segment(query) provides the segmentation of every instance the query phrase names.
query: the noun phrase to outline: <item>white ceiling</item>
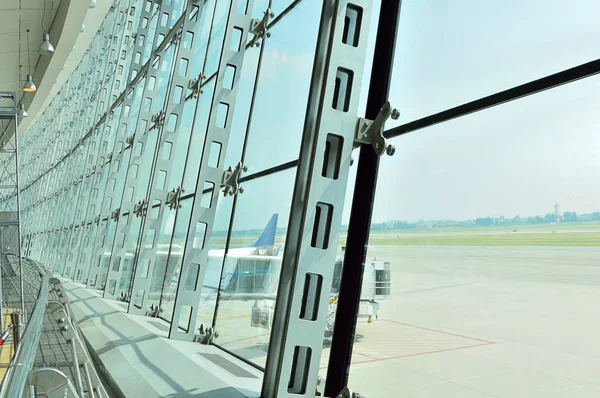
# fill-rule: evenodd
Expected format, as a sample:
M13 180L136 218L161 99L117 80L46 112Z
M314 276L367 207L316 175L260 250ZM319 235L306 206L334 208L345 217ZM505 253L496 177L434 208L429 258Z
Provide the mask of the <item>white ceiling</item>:
M42 41L42 20L44 16L44 30L49 31L61 1L59 0L0 0L0 91L14 91L22 94L21 88L31 67L32 74L39 59L38 48ZM26 29L30 29L29 57L27 52L28 48ZM19 64L23 65L19 82ZM19 46L19 29L21 36L21 45ZM31 59L31 65L29 65L28 57ZM19 62L19 47L21 52ZM19 8L21 2L21 12Z
M114 0L98 0L95 8L89 9L90 0L0 0L0 91L16 91L20 102L24 103L29 116L19 121L19 135L24 134L29 126L36 121L55 95L62 87L78 64L100 26ZM29 57L31 58L31 70L38 92L25 94L22 90L29 69L26 29L30 29ZM44 31L49 31L51 40L56 52L50 56L39 56L38 51ZM21 57L19 62L19 15L20 13L21 49ZM19 81L19 64L23 65ZM44 30L42 30L42 19L44 19Z
M26 106L29 117L22 119L19 125L19 131L20 135L24 134L29 126L37 120L44 110L66 82L80 62L84 54L101 25L114 0L97 0L97 6L92 9L88 7L90 0L70 0L69 13L62 32L59 43L43 78L42 85L31 102L26 102ZM66 4L69 0L61 0ZM83 23L85 29L81 29Z

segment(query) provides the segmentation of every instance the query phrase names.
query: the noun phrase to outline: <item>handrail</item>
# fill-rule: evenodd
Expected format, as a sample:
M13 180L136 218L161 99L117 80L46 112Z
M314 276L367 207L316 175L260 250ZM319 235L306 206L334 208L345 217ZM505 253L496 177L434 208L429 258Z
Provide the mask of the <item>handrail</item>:
M33 311L30 315L19 345L15 354L8 368L0 389L0 398L10 398L22 396L35 359L44 320L44 316L49 293L49 276L41 267L39 263L35 261L29 260L35 264L42 279L37 299L36 299Z

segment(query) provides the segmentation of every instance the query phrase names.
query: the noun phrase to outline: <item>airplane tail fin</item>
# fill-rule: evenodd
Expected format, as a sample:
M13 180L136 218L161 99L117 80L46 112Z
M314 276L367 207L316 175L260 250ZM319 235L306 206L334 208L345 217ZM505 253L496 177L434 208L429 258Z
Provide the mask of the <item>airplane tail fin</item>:
M250 247L254 247L273 246L275 238L277 226L278 217L278 213L274 213L268 222L265 228L259 237Z

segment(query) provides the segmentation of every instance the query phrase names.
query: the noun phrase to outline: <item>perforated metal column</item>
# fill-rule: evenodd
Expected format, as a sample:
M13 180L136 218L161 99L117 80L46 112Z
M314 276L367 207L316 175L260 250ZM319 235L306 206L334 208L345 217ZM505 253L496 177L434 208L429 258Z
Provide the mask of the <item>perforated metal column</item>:
M282 268L262 392L262 397L314 397L321 355L340 226L356 125L359 95L366 50L371 8L370 1L330 1L324 2L306 119L291 212L282 264Z
M252 20L251 13L254 4L254 0L233 0L231 4L226 27L225 39L220 58L206 136L204 141L200 171L196 184L191 217L187 235L181 270L169 336L175 339L192 340L194 336L204 269L208 256L208 249L204 245L210 238L219 197L219 189L223 176L225 155L227 149L238 86L245 54L248 35ZM197 277L193 288L181 282L181 275L189 275L195 273ZM210 200L201 200L206 186L213 186ZM239 2L247 3L245 8L238 5ZM180 325L187 325L187 329L180 327Z
M132 213L128 223L123 225L119 232L131 245L139 242L139 253L135 262L141 279L146 279L152 270L151 266L155 259L158 248L156 244L142 244L148 241L148 233L156 234L163 222L165 203L170 187L168 183L172 178L171 173L181 171L173 169L175 153L181 153L176 149L180 146L186 149L189 142L189 134L186 140L180 128L184 106L194 105L186 102L185 96L190 77L196 49L201 47L199 34L200 30L200 16L204 11L205 2L189 3L183 15L183 26L176 31L179 42L176 58L173 62L174 72L171 77L169 92L164 110L159 116L162 120L155 126L158 133L156 147L157 154L152 167L154 171L151 186L142 191L138 190L126 207ZM109 285L115 281L119 286L123 285L124 291L106 292L104 297L113 298L123 295L129 295L134 260L132 257L128 267L112 268L109 272ZM138 279L136 289L141 289L145 293L135 296L143 301L150 284ZM114 255L123 258L131 256L130 248L124 247L116 250ZM144 313L147 309L138 301L129 310L134 313ZM132 181L128 182L133 190L137 177L132 175ZM148 211L159 217L147 218Z

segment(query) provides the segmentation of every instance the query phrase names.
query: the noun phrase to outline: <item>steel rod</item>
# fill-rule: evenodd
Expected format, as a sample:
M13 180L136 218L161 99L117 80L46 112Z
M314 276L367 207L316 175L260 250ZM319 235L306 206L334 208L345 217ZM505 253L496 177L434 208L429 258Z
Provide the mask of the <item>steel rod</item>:
M562 85L593 76L600 73L600 59L598 59L566 70L511 88L449 109L405 124L388 130L383 133L386 138L391 138L396 137L473 113L508 102L555 88Z
M353 200L351 209L336 317L328 366L325 390L325 396L335 397L347 384L349 373L357 318L360 301L361 288L375 194L379 164L379 158L371 145L361 144ZM401 5L401 0L386 0L381 3L371 76L366 108L366 118L373 120L388 98L391 81L395 45Z

